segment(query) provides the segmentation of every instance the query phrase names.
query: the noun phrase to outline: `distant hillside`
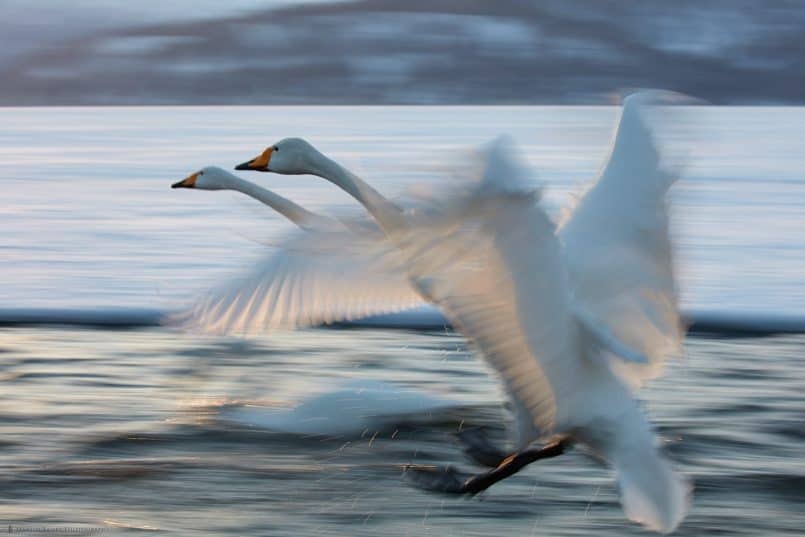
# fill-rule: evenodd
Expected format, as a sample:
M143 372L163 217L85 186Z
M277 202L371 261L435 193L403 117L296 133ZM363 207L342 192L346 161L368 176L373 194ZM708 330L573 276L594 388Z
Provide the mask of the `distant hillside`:
M805 99L805 2L732 0L708 1L547 0L543 1L494 0L360 0L344 3L308 4L213 20L98 31L26 53L13 64L0 66L3 82L0 105L135 104L412 103L569 103L602 102L602 96L618 89L632 87L662 87L686 92L719 103L803 103Z

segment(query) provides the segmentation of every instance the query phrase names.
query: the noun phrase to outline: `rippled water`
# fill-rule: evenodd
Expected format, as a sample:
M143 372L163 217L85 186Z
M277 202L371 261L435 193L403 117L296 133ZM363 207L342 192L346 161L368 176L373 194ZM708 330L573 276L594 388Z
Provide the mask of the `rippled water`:
M3 468L1 520L32 525L67 523L109 528L119 525L174 533L290 535L539 535L642 534L623 519L611 473L579 451L527 469L474 500L444 498L414 489L402 476L402 465L412 462L468 465L450 434L462 427L485 425L502 437L501 394L482 366L453 334L374 331L314 330L246 341L183 336L160 330L116 331L18 329L2 333L3 383L0 459ZM719 533L738 535L799 534L805 519L801 506L805 496L804 430L805 374L801 356L805 337L689 341L687 358L642 394L672 456L696 482L694 508L679 533L686 536ZM251 404L252 417L277 405L289 405L356 380L387 381L454 402L444 409L408 415L381 414L356 391L328 415L338 421L346 409L355 407L378 420L363 430L325 436L280 434L253 425L247 420L229 420L230 412Z
M644 533L622 517L611 472L577 450L543 465L536 464L472 500L446 498L416 490L404 479L402 465L411 462L469 465L451 434L464 427L486 425L500 441L506 417L499 388L455 333L316 329L248 339L202 337L158 329L105 331L61 328L0 328L0 522L24 528L65 527L103 528L107 533L150 531L179 535L618 535ZM411 108L0 109L0 178L5 198L0 208L0 307L171 307L254 257L290 225L236 194L171 191L168 185L202 165L240 163L277 138L302 134L391 193L425 177L441 155L505 132L513 133L552 190L557 207L603 160L615 110L606 108ZM679 535L800 535L805 521L805 428L805 336L758 339L689 338L686 357L640 394L676 462L697 484L692 511ZM805 110L767 109L700 109L707 131L675 193L685 304L691 310L805 313L805 180L805 156L798 149L805 125ZM262 175L253 178L315 209L351 205L340 192L316 179ZM299 402L314 407L312 431L320 418L343 432L324 435L291 434L266 428Z

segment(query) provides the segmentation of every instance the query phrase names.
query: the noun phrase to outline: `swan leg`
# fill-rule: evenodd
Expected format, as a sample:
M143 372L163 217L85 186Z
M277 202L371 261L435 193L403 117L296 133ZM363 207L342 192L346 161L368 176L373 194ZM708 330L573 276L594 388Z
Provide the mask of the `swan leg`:
M496 483L516 473L524 467L538 460L555 457L562 454L571 445L568 440L564 439L541 448L534 448L521 451L506 458L494 469L476 474L461 472L451 466L443 467L410 465L406 467L406 473L419 487L430 491L454 494L469 494L474 495L487 489Z
M457 433L456 436L465 454L477 464L485 467L494 468L498 467L510 454L503 451L498 448L490 442L487 436L481 428L470 428Z

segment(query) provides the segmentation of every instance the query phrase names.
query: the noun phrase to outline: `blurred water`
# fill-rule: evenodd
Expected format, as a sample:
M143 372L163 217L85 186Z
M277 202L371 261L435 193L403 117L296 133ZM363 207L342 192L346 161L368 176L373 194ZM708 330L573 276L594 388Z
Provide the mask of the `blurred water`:
M504 416L498 387L456 334L374 330L307 330L245 340L181 334L161 329L109 331L50 328L0 329L0 523L24 527L87 526L114 534L147 531L179 535L618 535L644 533L623 519L611 473L578 451L526 470L471 501L435 496L415 489L403 479L401 465L410 462L468 465L450 434L462 427L485 425L502 441ZM608 108L286 108L0 109L0 181L5 197L0 209L0 307L172 307L255 257L291 225L237 194L169 190L169 184L206 164L235 165L282 136L303 135L389 193L430 177L441 157L505 131L513 134L552 191L550 199L557 208L601 166L616 110ZM688 339L687 356L641 394L674 459L697 483L693 509L680 535L799 535L804 524L805 370L801 361L805 337L790 336L760 339ZM708 311L804 313L805 199L805 157L798 149L805 125L805 110L770 108L701 108L695 113L706 128L689 156L690 164L674 193L685 306ZM295 435L266 429L280 408L315 400L320 393L343 394L320 409L325 420L343 423L343 434ZM353 206L337 189L315 178L244 174L316 210ZM419 410L403 405L412 395L424 404ZM356 414L363 417L360 432L350 427Z
M3 394L0 403L0 520L25 527L64 524L73 526L155 528L164 534L245 535L627 535L645 533L624 521L611 472L577 450L543 465L534 465L473 500L440 497L415 489L403 478L401 465L412 462L470 466L450 434L464 427L485 425L501 439L503 414L497 386L454 334L373 331L313 330L246 341L185 336L160 330L112 331L42 329L7 329L1 333ZM671 455L696 482L694 506L679 535L799 535L805 519L801 506L805 496L803 410L805 403L805 369L802 365L803 336L762 340L689 340L687 360L673 365L668 376L641 392ZM282 434L253 425L260 408L295 404L323 391L333 391L348 380L381 380L454 402L454 406L399 417L362 404L360 392L329 414L359 410L379 421L363 430L325 436ZM249 408L253 419L227 420L233 410Z

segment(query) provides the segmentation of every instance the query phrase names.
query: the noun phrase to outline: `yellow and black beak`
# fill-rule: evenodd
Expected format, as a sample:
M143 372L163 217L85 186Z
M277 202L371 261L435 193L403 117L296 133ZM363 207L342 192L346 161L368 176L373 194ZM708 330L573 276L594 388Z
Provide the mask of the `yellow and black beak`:
M243 163L236 166L234 170L247 170L267 172L270 170L268 168L271 157L273 151L273 147L269 147L259 156L249 161Z
M194 188L197 179L201 172L195 172L186 178L171 185L171 188Z

